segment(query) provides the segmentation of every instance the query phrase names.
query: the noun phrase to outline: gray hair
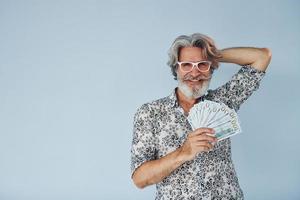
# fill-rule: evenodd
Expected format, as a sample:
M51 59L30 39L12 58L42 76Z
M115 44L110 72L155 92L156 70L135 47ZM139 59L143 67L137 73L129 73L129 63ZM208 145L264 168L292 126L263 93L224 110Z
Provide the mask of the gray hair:
M202 53L204 58L212 62L211 68L211 72L219 67L219 63L216 59L221 58L221 54L220 53L216 47L214 42L213 39L203 34L199 33L195 33L189 36L185 35L183 35L177 37L171 46L168 53L169 57L169 61L167 63L171 68L172 74L174 75L174 79L177 80L177 64L179 55L181 48L186 47L198 47L202 49Z

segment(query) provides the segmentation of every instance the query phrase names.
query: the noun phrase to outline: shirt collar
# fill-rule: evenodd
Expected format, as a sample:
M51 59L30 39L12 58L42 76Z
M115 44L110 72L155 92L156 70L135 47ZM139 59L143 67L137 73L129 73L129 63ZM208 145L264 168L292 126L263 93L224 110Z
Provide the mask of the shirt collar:
M169 100L168 105L169 103L170 107L178 107L179 105L177 98L176 92L177 88L175 88L175 90L174 88L172 92L169 96Z

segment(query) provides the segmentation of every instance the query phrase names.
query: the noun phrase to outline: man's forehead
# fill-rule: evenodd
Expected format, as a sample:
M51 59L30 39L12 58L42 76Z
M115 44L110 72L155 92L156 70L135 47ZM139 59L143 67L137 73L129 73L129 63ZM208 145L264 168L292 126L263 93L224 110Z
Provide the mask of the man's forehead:
M205 59L205 57L204 57L202 52L203 50L201 48L197 47L183 47L185 48L181 48L179 52L179 60L194 61L200 61Z

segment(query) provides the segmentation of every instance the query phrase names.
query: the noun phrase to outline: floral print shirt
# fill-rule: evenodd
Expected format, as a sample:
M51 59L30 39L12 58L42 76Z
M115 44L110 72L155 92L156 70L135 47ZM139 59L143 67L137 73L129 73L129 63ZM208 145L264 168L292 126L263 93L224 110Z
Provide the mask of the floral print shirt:
M235 169L231 157L231 140L228 138L216 143L211 151L199 153L194 159L183 164L160 182L156 184L156 200L198 200L203 199L207 200L216 199L214 200L244 199L243 191L240 187ZM177 100L175 90L171 95L142 105L137 111L134 117L134 123L131 153L131 176L141 164L147 161L158 159L175 150L181 146L185 140L187 136L192 130L188 122L183 110L179 105ZM249 65L245 65L233 76L231 80L215 90L208 90L207 94L199 98L199 101L207 100L224 103L231 108L237 111L241 105L253 92L259 88L260 81L264 77L265 73L256 69Z

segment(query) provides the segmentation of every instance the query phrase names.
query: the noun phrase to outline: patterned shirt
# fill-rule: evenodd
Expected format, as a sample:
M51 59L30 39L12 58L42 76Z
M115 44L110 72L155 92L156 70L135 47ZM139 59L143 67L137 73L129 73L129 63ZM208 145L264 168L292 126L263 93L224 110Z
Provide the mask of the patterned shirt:
M218 199L222 200L233 199L244 199L243 191L240 187L235 169L231 157L231 140L228 138L216 143L211 151L199 153L193 160L187 161L160 182L156 184L156 200L187 200ZM183 144L188 134L193 131L189 124L182 108L179 106L175 91L173 91L171 95L142 105L137 111L134 117L134 121L133 136L131 152L131 176L141 164L147 161L158 159L175 150ZM208 90L206 95L199 98L199 101L207 100L224 103L231 108L237 111L242 103L258 88L261 80L266 73L256 69L249 65L245 65L233 76L231 80L215 90Z

